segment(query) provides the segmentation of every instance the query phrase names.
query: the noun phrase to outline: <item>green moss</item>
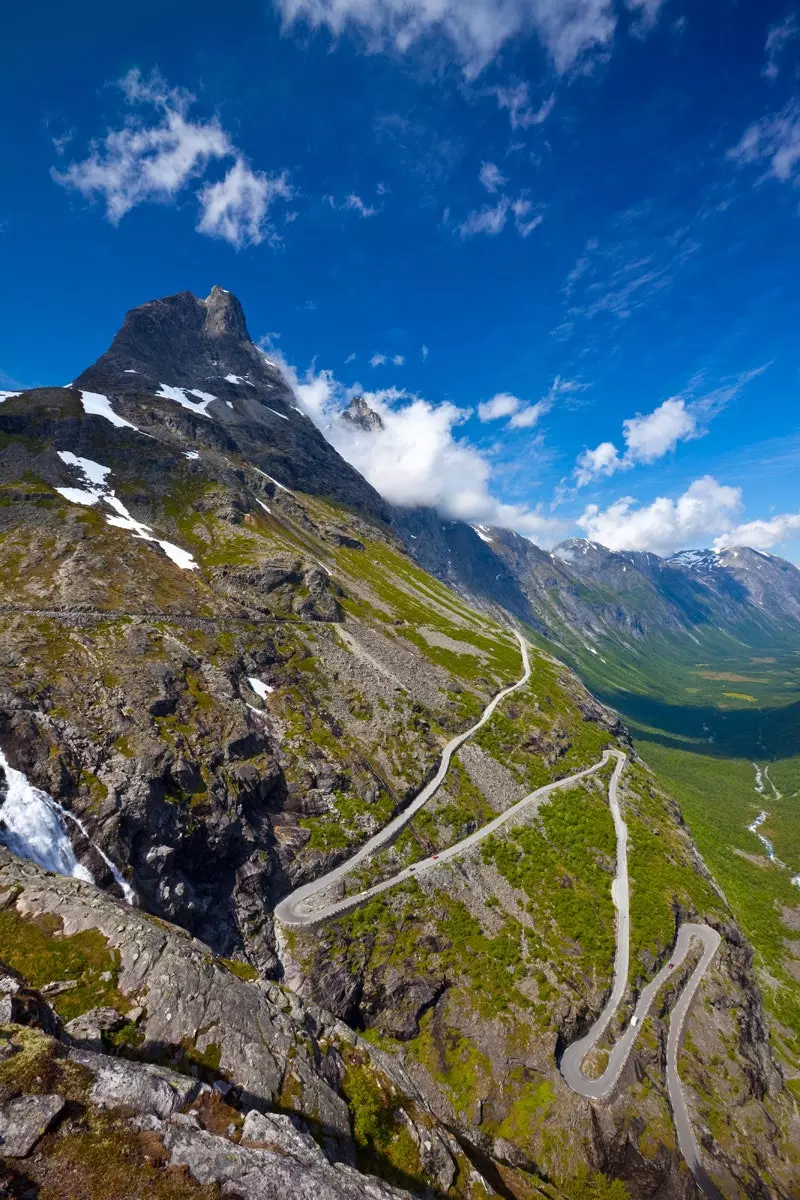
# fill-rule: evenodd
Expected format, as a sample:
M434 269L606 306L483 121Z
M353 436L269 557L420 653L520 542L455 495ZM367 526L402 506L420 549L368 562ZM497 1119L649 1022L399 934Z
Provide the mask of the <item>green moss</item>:
M239 978L246 981L253 982L260 978L260 974L257 969L250 964L237 959L223 958L218 960L224 967Z
M438 1028L434 1025L433 1012L427 1012L420 1023L420 1034L409 1046L409 1050L426 1068L432 1076L445 1085L456 1113L471 1116L477 1100L486 1096L493 1086L492 1063L469 1038L450 1026Z
M525 1083L511 1105L507 1115L498 1127L496 1136L507 1139L520 1146L530 1143L548 1116L556 1097L551 1085L546 1079L535 1082ZM510 1092L525 1074L523 1068L515 1068L511 1072L506 1086Z
M97 811L108 797L108 788L98 777L88 770L81 771L81 781L89 792L92 811Z
M51 1003L65 1022L97 1006L111 1006L125 1013L129 1006L127 999L116 987L119 968L119 953L109 948L105 938L96 930L89 930L66 937L59 934L63 924L57 915L48 914L25 920L10 908L0 912L0 959L21 975L30 986L40 989L50 982L75 980L79 986L52 997Z

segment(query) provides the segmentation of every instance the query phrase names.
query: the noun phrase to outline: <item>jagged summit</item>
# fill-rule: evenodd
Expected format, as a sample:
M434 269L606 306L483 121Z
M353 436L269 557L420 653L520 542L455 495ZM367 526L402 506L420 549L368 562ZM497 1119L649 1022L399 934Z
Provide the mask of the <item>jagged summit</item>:
M366 432L371 432L384 429L384 422L378 413L369 406L363 396L354 396L348 407L340 415L341 420Z
M214 390L210 386L230 376L271 384L281 375L278 370L254 344L250 336L241 304L231 292L216 285L204 300L187 291L148 302L129 311L109 349L75 381L78 386L102 391L112 385L127 391L134 390L145 382Z

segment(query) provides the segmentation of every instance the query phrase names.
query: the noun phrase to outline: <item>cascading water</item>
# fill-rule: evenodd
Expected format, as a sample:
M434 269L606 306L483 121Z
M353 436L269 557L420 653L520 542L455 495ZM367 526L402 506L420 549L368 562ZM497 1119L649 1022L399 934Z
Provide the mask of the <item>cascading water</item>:
M753 833L761 842L769 860L779 866L785 868L785 864L780 861L776 856L773 843L760 832L760 827L766 822L770 815L767 810L762 810L752 823L747 827L749 832ZM762 770L757 763L752 763L755 774L755 790L761 798L766 796L765 780L769 786L776 802L783 800L783 795L776 787L769 774L768 765ZM791 884L800 887L800 874L791 876Z
M29 860L45 869L93 883L93 876L78 861L54 803L48 794L32 786L24 775L10 766L4 754L0 749L0 766L5 776L5 794L0 805L0 840L12 853Z
M0 779L0 842L16 855L31 861L44 869L92 883L96 882L91 873L78 861L64 825L64 818L72 821L89 841L87 831L80 820L63 808L47 793L31 785L23 773L11 767L0 748L0 768L5 780ZM129 904L136 903L135 894L111 860L98 846L93 847L106 864Z

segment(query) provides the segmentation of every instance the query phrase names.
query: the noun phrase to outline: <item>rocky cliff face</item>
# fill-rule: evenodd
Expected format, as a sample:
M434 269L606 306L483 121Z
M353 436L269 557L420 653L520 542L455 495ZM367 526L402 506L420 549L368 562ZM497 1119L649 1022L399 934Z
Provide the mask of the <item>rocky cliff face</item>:
M0 1045L0 1182L9 1182L12 1194L73 1195L244 1196L280 1200L287 1196L342 1200L358 1195L377 1200L400 1200L409 1193L355 1168L374 1164L401 1183L445 1194L461 1175L479 1180L454 1138L440 1127L408 1077L390 1059L370 1047L339 1022L237 964L216 960L207 946L108 897L87 884L48 875L0 850Z

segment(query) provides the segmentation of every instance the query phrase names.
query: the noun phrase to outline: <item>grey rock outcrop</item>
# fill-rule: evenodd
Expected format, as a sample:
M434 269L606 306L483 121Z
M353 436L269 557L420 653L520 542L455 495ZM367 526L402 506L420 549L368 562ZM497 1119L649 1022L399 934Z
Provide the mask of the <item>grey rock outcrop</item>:
M63 1109L65 1102L61 1096L44 1094L17 1097L0 1105L0 1156L15 1158L22 1158L28 1155L37 1143L45 1134Z
M243 1130L243 1141L251 1144L235 1144L210 1132L181 1124L149 1123L145 1126L161 1134L171 1165L185 1167L199 1183L219 1185L223 1197L247 1197L251 1200L335 1200L408 1200L409 1194L341 1163L331 1164L314 1141L298 1132L284 1116L259 1116L257 1120L248 1115Z

